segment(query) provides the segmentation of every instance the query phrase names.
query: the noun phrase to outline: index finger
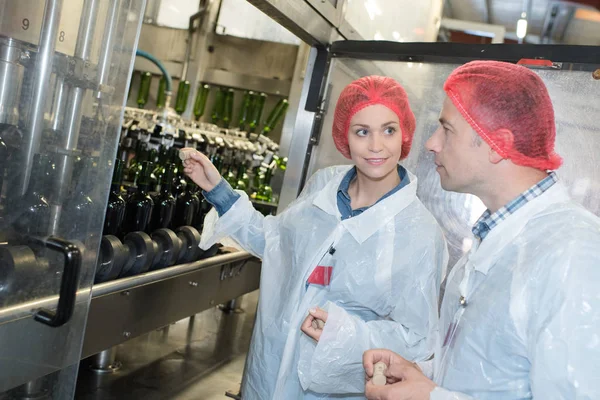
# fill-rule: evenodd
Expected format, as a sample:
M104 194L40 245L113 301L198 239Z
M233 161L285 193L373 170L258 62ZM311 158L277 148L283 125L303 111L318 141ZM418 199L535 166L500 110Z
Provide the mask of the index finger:
M194 151L189 153L189 158L196 161L200 163L203 167L211 163L209 159L205 155L198 151Z

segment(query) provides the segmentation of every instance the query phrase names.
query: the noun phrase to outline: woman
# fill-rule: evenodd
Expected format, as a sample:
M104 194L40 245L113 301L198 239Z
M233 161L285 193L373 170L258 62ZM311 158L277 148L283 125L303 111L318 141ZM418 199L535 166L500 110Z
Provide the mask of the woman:
M370 76L355 81L344 89L337 104L334 119L333 136L337 149L356 165L325 168L315 173L298 198L280 215L266 218L254 210L247 196L233 191L206 157L194 151L185 163L185 173L204 190L207 200L213 204L219 217L215 224L205 223L201 247L205 248L228 236L236 240L242 247L262 259L261 286L258 311L242 389L243 400L266 399L363 398L364 382L362 355L366 349L381 347L392 348L410 360L422 360L431 356L438 316L437 309L440 278L447 259L446 247L442 232L432 216L416 197L417 178L397 163L409 154L416 122L403 88L391 78ZM326 322L323 328L313 329L311 323L315 317Z

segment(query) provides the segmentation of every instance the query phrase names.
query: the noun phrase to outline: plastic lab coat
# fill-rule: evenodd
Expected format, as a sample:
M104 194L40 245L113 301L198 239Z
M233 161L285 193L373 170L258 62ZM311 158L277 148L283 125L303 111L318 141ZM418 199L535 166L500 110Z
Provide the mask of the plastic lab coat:
M368 349L378 347L390 348L412 360L422 360L431 356L438 327L438 296L441 277L447 261L446 244L441 230L433 217L416 197L417 178L409 173L410 183L396 193L373 206L358 216L342 221L337 206L337 190L350 165L319 170L310 180L301 195L281 215L265 217L255 210L244 193L228 211L218 219L213 209L206 219L200 247L206 248L228 236L262 260L261 284L257 318L246 366L246 374L242 387L243 400L328 398L328 394L342 394L341 398L364 398L364 373L361 354ZM310 308L317 306L328 310L329 316L318 344L300 331L300 327ZM332 280L329 286L307 285L307 280L316 265L333 264Z
M497 226L459 262L449 275L441 312L440 336L436 349L433 372L434 381L440 386L431 393L431 400L470 399L596 399L600 398L600 275L600 219L570 200L564 186L559 182L539 197L529 202ZM466 306L461 306L461 295L466 300Z

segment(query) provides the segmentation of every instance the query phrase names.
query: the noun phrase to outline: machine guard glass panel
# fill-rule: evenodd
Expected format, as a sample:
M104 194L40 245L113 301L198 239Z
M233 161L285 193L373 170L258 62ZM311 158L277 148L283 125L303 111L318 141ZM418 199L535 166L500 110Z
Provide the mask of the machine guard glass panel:
M23 1L4 1L0 6L0 393L6 393L6 398L35 398L46 395L52 398L72 398L83 339L103 222L127 89L140 28L144 0L27 0Z

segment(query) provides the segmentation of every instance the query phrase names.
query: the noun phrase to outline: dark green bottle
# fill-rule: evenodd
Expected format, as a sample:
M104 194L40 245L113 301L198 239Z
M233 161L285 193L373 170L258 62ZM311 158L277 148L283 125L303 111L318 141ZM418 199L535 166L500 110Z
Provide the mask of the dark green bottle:
M257 192L256 199L266 202L272 202L272 189L270 185L272 175L272 171L269 167L265 173L264 179Z
M187 107L188 100L189 96L190 86L190 81L180 81L177 94L175 110L180 115L184 113Z
M139 177L142 170L142 166L144 162L149 161L149 157L150 155L148 150L145 146L145 144L141 144L136 152L135 157L131 161L130 165L127 171L127 180L137 187L137 181Z
M223 164L223 158L219 153L215 153L211 159L211 161L216 168L219 172L221 174L222 174Z
M241 131L245 131L251 115L254 104L256 100L256 94L252 91L245 91L244 96L240 110L239 117L239 121L238 126Z
M211 116L211 120L213 124L218 125L222 119L224 110L226 89L220 87L216 94L216 97Z
M15 230L26 235L45 236L48 234L50 225L50 205L44 193L51 183L51 181L47 179L51 161L49 156L40 154L35 154L33 162L33 166L27 191L19 205L22 209L20 216L15 223Z
M142 72L141 74L140 85L138 93L137 103L139 108L143 108L148 101L150 89L152 78L152 74L149 72Z
M264 179L264 174L261 170L260 167L254 167L253 170L252 191L253 190L257 192Z
M158 109L163 108L165 107L166 101L166 77L162 76L159 82L159 87L157 95L157 103L156 105Z
M125 209L126 203L121 194L121 187L123 172L123 161L117 158L114 162L114 167L110 193L104 221L103 235L112 235L120 237L121 227L125 213Z
M281 99L273 109L269 115L262 130L262 134L266 136L272 131L283 118L289 106L289 102L285 99Z
M224 177L226 181L230 184L232 188L236 188L237 182L236 176L233 171L233 166L231 162L230 162L227 167L226 173L225 173Z
M211 87L206 84L199 84L198 90L194 105L194 116L198 121L204 114L206 104L210 91Z
M205 217L207 213L211 210L212 206L202 195L199 195L200 199L200 204L199 209L194 219L193 226L201 232L203 228L204 220Z
M164 146L162 146L158 156L158 161L155 165L155 167L153 171L153 173L158 181L161 182L164 171L165 166L169 163L170 158L170 154L168 149Z
M175 177L176 166L172 164L168 164L166 168L166 172L161 182L161 188L159 194L153 198L154 205L150 228L152 232L158 229L165 228L170 228L175 208L176 200L172 193L172 186L174 175Z
M252 113L249 125L249 131L252 133L256 132L257 129L260 124L260 122L265 103L268 96L264 93L260 93L253 108L252 109Z
M225 95L225 101L223 117L223 128L229 128L231 122L233 117L233 108L235 93L233 89L228 89Z
M198 197L195 193L195 185L191 180L187 179L187 186L185 190L181 195L177 197L175 210L175 214L173 220L172 228L177 228L183 226L192 226L195 216L199 209L200 201Z
M140 231L150 233L149 228L154 202L148 193L150 189L151 181L151 175L153 166L151 162L143 161L141 173L137 183L137 190L127 198L125 216L122 233L124 235L131 232Z
M246 167L243 163L239 165L236 180L236 184L235 189L245 191L249 190L250 183L248 174L246 172Z

